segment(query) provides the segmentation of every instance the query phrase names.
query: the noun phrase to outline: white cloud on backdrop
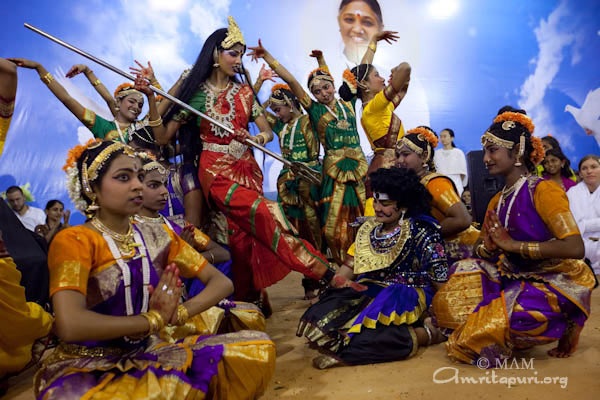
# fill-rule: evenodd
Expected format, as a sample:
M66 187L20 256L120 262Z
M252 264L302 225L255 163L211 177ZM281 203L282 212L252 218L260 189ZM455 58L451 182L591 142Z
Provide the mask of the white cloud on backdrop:
M569 17L569 11L565 0L563 0L550 14L546 20L542 19L534 31L539 47L539 51L535 61L535 71L527 77L520 90L519 106L526 110L533 120L536 127L536 136L541 137L550 134L556 137L560 142L562 147L570 150L574 149L570 136L559 131L554 125L550 108L543 102L546 92L559 72L565 50L576 42L576 37L574 33L565 31L564 21ZM572 63L576 63L578 51L574 51Z

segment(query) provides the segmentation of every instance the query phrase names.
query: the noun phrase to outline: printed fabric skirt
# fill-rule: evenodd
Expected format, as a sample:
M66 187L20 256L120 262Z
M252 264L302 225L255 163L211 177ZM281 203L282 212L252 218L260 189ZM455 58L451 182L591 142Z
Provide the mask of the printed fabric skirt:
M416 352L418 344L414 328L422 325L422 316L430 304L433 294L429 288L413 288L398 284L389 285L367 280L360 280L368 289L362 292L358 292L351 288L330 288L323 294L318 302L310 307L301 318L296 336L304 336L324 353L335 357L347 364L357 365L395 361L408 358Z
M595 283L591 269L581 260L549 260L541 263L535 270L518 274L502 272L498 266L482 259L467 259L455 263L450 269L450 280L434 295L433 304L437 325L449 334L447 345L448 354L451 358L467 363L476 364L479 358L486 358L488 363L478 364L494 366L498 362L511 357L513 350L529 348L559 340L575 323L582 327L589 315L591 291Z
M88 347L72 344L61 344L44 362L42 367L36 374L34 385L38 399L151 399L254 399L262 394L274 372L275 364L275 345L265 333L256 331L242 331L242 332L211 336L190 336L175 343L168 343L155 336L148 339L144 345L127 349L123 347Z

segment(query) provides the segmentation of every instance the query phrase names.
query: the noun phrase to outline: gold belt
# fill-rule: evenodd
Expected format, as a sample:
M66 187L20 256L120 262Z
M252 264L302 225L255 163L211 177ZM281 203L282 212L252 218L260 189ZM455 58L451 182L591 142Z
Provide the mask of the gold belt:
M240 159L248 148L249 147L235 140L232 140L228 145L224 145L215 143L205 142L203 144L203 150L233 155L232 156L237 159Z
M126 353L128 351L120 348L110 347L90 347L74 344L60 343L57 350L69 355L84 357L95 357L116 356L120 356Z

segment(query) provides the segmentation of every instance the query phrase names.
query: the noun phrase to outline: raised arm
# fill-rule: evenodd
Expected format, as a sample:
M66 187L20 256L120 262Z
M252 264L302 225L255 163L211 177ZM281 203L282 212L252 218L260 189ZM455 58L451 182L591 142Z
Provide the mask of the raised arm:
M17 74L16 67L15 63L3 58L0 58L0 96L7 100L15 99L14 98L16 94L17 84Z
M63 86L59 84L49 72L38 62L17 58L9 58L8 60L14 63L19 67L31 69L35 69L38 73L42 81L46 84L48 88L72 113L80 121L85 124L83 120L84 112L84 107L67 92Z
M109 108L112 115L116 118L117 112L117 105L113 97L105 86L95 75L93 71L87 66L83 64L77 64L70 68L66 75L67 78L72 78L77 75L83 73L91 84L100 95L106 103Z
M327 64L323 55L322 51L320 50L314 49L316 50L312 50L311 54L309 56L317 59L318 65L318 67L330 72Z
M158 137L162 137L166 136L167 129L163 124L162 119L158 111L155 96L153 91L149 87L148 80L139 75L138 74L134 83L134 88L139 91L145 94L148 100L149 109L148 118L148 126L152 127L155 138Z
M391 31L381 31L373 36L363 57L360 64L372 64L373 60L377 47L378 41L384 40L390 44L398 40L399 36L396 34L399 32Z
M251 51L248 55L252 57L252 60L256 60L260 58L264 59L272 70L289 85L292 91L297 98L300 99L307 95L302 86L289 71L276 60L262 45L261 39L257 47L248 47Z

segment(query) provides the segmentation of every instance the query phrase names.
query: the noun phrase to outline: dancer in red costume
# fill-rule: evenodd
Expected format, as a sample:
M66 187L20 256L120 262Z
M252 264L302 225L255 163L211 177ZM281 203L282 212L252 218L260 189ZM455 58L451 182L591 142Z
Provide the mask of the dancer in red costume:
M262 190L262 173L249 148L243 142L247 137L263 145L273 139L271 129L250 86L238 82L235 76L242 68L241 59L245 51L245 41L235 22L230 16L228 29L219 29L208 38L189 76L183 83L176 97L235 131L233 135L204 119L198 118L186 110L174 109L166 116L167 131L165 136L156 138L159 143L166 143L179 128L181 137L186 136L201 140L202 151L199 160L199 178L205 195L210 205L224 213L227 218L230 248L232 253L235 294L236 299L250 301L258 300L261 290L285 277L290 270L294 270L314 279L332 280L333 274L325 257L307 242L299 239L279 204L264 198ZM247 130L249 122L255 122L261 132L251 138Z

